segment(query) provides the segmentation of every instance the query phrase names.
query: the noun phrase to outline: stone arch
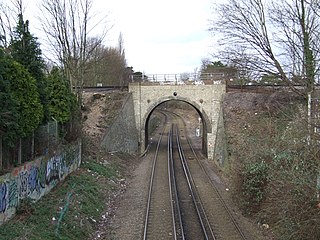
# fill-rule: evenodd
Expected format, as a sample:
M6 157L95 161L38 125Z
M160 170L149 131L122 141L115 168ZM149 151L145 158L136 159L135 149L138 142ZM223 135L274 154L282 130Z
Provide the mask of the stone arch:
M207 134L212 132L212 125L207 114L204 109L201 108L201 105L196 102L189 99L190 98L176 97L178 96L173 97L169 96L171 97L166 97L158 99L152 103L150 105L147 109L146 111L143 115L141 127L140 131L144 133L144 137L143 141L144 147L146 147L148 142L148 122L151 115L154 110L161 104L166 102L175 100L176 101L181 101L186 103L192 106L197 112L202 120L203 128L203 132L202 139L203 137L202 143L202 147L203 151L207 156L207 140L206 136Z

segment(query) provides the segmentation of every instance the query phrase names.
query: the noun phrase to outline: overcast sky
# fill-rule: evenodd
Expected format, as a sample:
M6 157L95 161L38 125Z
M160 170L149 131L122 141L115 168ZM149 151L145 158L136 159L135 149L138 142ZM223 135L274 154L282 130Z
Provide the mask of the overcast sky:
M108 33L105 44L108 45L116 45L118 40L119 33L122 32L126 56L129 66L132 66L135 71L143 71L147 74L192 72L201 66L201 59L209 56L215 43L208 30L209 26L209 19L212 19L212 0L163 0L159 1L151 0L94 0L95 11L108 15L109 24L113 26ZM36 12L31 2L36 0L27 0L26 18L33 18L32 14ZM34 34L38 37L36 31ZM31 28L33 24L31 20Z

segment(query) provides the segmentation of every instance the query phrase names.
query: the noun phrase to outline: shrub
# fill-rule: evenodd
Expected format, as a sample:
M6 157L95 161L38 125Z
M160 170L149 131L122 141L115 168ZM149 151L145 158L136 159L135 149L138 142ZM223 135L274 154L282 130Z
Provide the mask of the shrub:
M264 160L261 160L256 162L251 162L245 165L244 170L242 173L243 184L242 187L243 187L242 192L246 207L250 211L255 211L259 210L260 203L265 199L266 192L266 187L268 183L268 166Z

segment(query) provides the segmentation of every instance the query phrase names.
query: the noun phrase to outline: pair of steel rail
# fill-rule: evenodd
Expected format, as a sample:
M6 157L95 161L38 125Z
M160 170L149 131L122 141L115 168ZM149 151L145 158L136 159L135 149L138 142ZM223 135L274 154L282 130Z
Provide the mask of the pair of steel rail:
M181 138L179 133L179 129L177 125L172 124L168 132L167 149L168 182L170 195L172 227L172 239L178 240L179 239L186 239L186 230L184 226L183 218L181 210L179 195L177 187L176 176L174 166L176 160L180 161L182 166L185 178L187 182L193 203L203 234L202 239L211 240L218 239L212 228L209 221L199 195L190 170L188 164L181 141ZM164 130L168 128L168 124L165 124L159 137L153 161L149 189L147 205L144 224L143 240L148 239L148 233L149 217L151 204L154 176L158 158L158 153L163 136L167 133ZM217 193L221 202L239 233L242 239L247 239L238 225L227 205L221 196L216 186L210 181L213 188ZM200 166L209 179L210 179L208 174L204 167L201 163L192 146L191 140L187 137L187 142ZM176 142L177 149L178 151L179 159L174 159L173 149L174 139ZM180 117L176 114L170 114L176 117ZM185 123L182 124L185 128Z

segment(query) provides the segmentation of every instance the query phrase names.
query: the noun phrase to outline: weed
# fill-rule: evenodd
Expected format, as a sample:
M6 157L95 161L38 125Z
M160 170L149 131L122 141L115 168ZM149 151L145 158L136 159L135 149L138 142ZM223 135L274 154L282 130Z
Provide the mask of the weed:
M93 172L93 174L97 174L103 176L107 178L111 178L116 176L117 174L117 166L113 164L109 165L111 166L107 165L107 166L102 163L97 162L93 161L88 161L84 163L84 168L85 166L88 170Z
M233 178L233 188L240 205L245 213L251 214L261 223L268 223L278 239L320 239L320 231L318 227L320 223L320 217L317 198L317 180L319 173L319 147L307 144L308 128L306 117L306 107L299 99L295 102L290 101L283 104L273 99L277 104L266 109L254 110L254 112L238 112L235 120L237 128L231 125L227 126L228 149L232 165L230 174Z

